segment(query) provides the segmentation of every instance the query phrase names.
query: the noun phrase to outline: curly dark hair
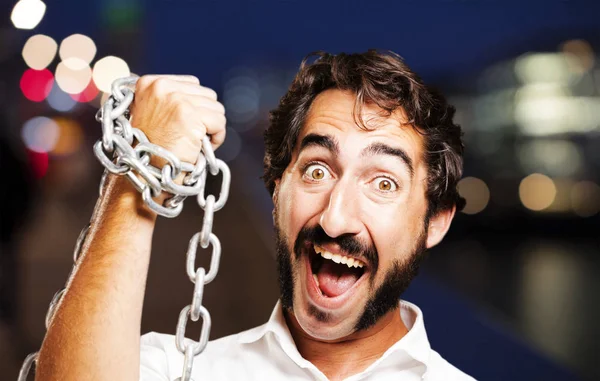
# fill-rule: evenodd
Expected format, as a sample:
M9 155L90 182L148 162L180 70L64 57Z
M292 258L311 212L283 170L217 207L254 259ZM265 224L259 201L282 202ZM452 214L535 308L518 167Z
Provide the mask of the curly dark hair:
M361 107L365 103L377 105L388 116L400 107L408 119L406 123L424 136L425 161L428 166L428 177L427 192L428 206L427 219L441 211L450 209L455 206L459 210L463 209L465 201L458 193L456 186L462 175L464 145L460 126L453 122L455 108L448 104L444 96L436 90L426 85L404 62L400 56L392 52L370 50L364 53L332 55L324 52L311 53L303 60L299 70L288 91L281 99L277 108L270 112L270 124L264 133L265 149L263 180L269 192L273 195L276 179L280 178L290 162L295 144L312 102L318 94L328 89L351 90L356 96L356 103L353 112L359 126L366 129L364 122L359 119Z

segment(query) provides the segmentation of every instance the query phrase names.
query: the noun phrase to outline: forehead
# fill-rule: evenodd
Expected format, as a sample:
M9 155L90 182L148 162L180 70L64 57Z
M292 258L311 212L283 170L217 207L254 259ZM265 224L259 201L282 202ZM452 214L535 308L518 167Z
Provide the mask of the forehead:
M345 138L352 136L357 138L366 145L374 140L382 141L404 149L410 156L414 163L418 164L422 161L423 145L423 137L410 125L406 123L406 118L402 109L397 109L391 115L386 116L384 110L373 104L363 104L360 117L356 119L354 112L356 96L352 92L335 89L329 89L319 94L312 103L296 143L296 150L304 137L309 134L329 135L337 138L343 145ZM357 124L357 120L362 120L367 129L363 128Z

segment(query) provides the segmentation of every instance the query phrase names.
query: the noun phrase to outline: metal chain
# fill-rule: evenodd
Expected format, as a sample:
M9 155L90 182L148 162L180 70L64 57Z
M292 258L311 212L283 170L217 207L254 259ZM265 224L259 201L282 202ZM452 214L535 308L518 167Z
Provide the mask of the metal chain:
M178 216L183 208L183 201L189 196L196 196L197 202L204 212L202 227L189 241L186 257L186 272L194 287L192 302L183 308L178 319L175 337L176 348L184 357L182 376L173 381L191 381L194 357L202 353L208 342L211 326L210 312L202 305L204 286L214 280L218 271L221 254L221 245L219 239L212 231L214 213L224 206L228 198L231 176L228 166L222 160L216 159L209 140L206 136L202 142L202 150L199 154L196 163L183 162L169 151L150 142L142 131L131 126L129 108L134 98L134 92L130 87L135 85L139 77L129 77L115 80L111 89L111 95L96 114L96 120L102 124L102 137L93 147L94 153L105 169L100 186L100 196L108 173L125 176L142 195L142 199L150 209L160 215L170 218ZM207 173L216 176L220 171L222 175L221 188L218 199L213 195L205 196ZM198 245L203 249L212 248L210 267L208 272L202 267L194 268ZM199 340L186 339L185 333L188 320L196 322L202 318L202 326ZM46 317L46 330L49 326L66 290L62 288L53 298ZM26 357L19 374L18 381L25 381L33 363L37 361L38 351ZM75 263L79 260L82 246L91 225L89 223L79 235L73 256ZM174 195L161 204L153 200L164 191ZM166 164L160 169L149 164L152 157L161 158ZM174 179L183 173L185 175L182 185L176 183ZM96 206L100 205L100 197Z

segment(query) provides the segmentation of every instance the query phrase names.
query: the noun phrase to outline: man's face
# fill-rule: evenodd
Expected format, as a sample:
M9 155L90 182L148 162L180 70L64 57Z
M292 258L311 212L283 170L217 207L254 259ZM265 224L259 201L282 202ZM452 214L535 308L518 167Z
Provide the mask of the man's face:
M397 111L388 117L382 117L377 106L364 105L362 118L370 129L360 129L352 114L355 98L352 93L329 89L317 96L313 103L297 140L291 161L277 184L274 196L278 256L283 306L291 311L303 330L312 337L323 340L339 340L374 325L379 319L398 305L398 299L416 272L421 255L426 246L427 230L424 221L428 203L425 197L427 169L422 159L423 142L421 137L411 126L402 126L402 113Z

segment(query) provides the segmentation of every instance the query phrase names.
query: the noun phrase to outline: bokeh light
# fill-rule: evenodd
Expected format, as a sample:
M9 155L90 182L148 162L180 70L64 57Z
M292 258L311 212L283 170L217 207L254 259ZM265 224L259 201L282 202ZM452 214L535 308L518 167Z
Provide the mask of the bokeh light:
M36 27L42 19L45 13L46 6L41 0L21 0L15 5L11 14L11 20L16 28L21 29L32 29Z
M571 124L568 120L573 115L574 111L573 104L570 100L571 95L568 87L555 83L540 83L526 85L518 90L515 97L515 102L514 117L521 133L525 135L538 136L560 133L564 132L566 126Z
M562 50L565 54L569 55L574 58L573 63L574 65L570 68L576 72L583 73L593 68L595 59L593 50L590 44L583 40L571 40L562 44Z
M110 95L110 93L106 93L101 91L100 90L98 94L91 102L90 100L90 105L95 108L101 108L102 106L106 101Z
M61 90L57 84L54 84L46 100L51 107L56 110L62 112L67 112L73 109L77 103L70 95Z
M583 217L590 217L600 212L600 186L592 181L582 181L577 183L572 187L571 194L571 205L576 215Z
M107 56L96 62L93 69L93 79L97 88L106 93L110 93L113 81L119 78L130 76L130 70L127 64L123 59L113 56Z
M100 98L100 104L103 105L107 101L111 94L109 93L111 92L103 92L101 97Z
M573 184L572 180L568 178L551 178L556 188L556 194L552 204L543 210L544 212L559 213L570 213L572 208L571 207L570 195Z
M234 128L227 127L226 132L226 138L222 146L216 152L217 156L224 161L228 162L234 160L239 154L241 150L242 146L242 140L238 132Z
M37 70L41 70L47 67L52 61L56 55L58 46L55 40L48 36L40 34L29 37L22 50L22 56L26 64L31 68Z
M78 58L72 57L59 63L56 69L56 81L62 90L70 94L77 94L82 92L90 83L92 76L92 71L88 64Z
M523 84L542 83L568 83L574 73L570 70L572 57L563 54L551 53L527 53L516 59L514 69L517 76Z
M52 118L57 125L59 130L58 134L58 138L54 146L50 152L55 155L68 155L74 153L80 148L83 141L83 132L79 123L73 119L64 117Z
M54 80L52 73L47 69L39 70L27 69L21 78L20 83L20 87L25 97L30 100L36 102L41 102L47 97L51 90Z
M39 152L49 152L54 148L58 140L59 134L59 126L55 121L49 118L41 116L37 116L26 121L21 131L22 138L27 148L32 151Z
M522 203L528 209L535 211L540 211L549 207L555 199L557 191L555 184L549 177L539 173L535 173L524 178L519 185L519 196Z
M27 150L27 154L32 173L35 178L41 178L45 176L48 170L49 164L49 157L48 153L44 152L39 152Z
M568 177L575 174L583 167L584 159L582 149L572 141L564 139L532 139L521 144L518 148L518 156L521 167L528 173L541 172L554 176Z
M71 58L76 58L84 62L88 65L91 63L96 54L97 49L95 43L90 37L80 34L74 34L62 40L59 51L60 58L64 61L66 65L77 64L78 61L68 60ZM78 69L78 67L73 67L73 69Z
M228 119L237 130L241 131L253 128L258 118L261 95L260 87L256 78L256 74L251 70L247 68L236 68L231 70L229 74L230 78L226 82L224 86L223 100L228 114Z
M458 188L459 194L466 200L466 204L462 212L468 214L475 214L484 210L488 204L490 197L489 188L483 180L473 177L465 177L458 182Z
M81 92L77 94L70 94L71 97L75 100L82 103L87 102L89 102L93 100L98 96L99 92L99 91L95 85L94 81L90 81L87 87Z

